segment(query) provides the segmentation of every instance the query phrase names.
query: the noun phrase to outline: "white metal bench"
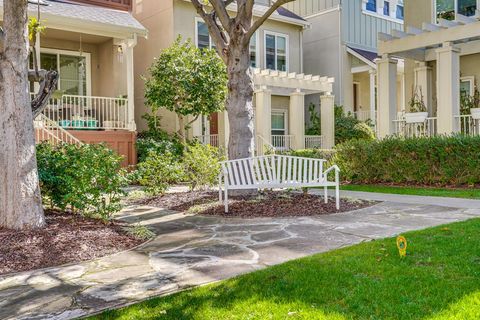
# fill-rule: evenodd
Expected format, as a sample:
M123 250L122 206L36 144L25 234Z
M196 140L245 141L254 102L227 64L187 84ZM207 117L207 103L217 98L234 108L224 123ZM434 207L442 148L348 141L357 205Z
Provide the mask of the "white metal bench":
M336 191L336 205L337 211L340 207L339 188L339 176L340 170L336 164L324 171L324 165L327 160L277 155L270 155L250 158L226 161L221 162L221 172L219 175L219 201L222 202L222 192L224 192L224 198L225 212L228 213L228 190L232 190L286 188L297 188L324 187L324 202L328 203L327 187L334 186ZM334 170L335 181L328 181L328 174Z

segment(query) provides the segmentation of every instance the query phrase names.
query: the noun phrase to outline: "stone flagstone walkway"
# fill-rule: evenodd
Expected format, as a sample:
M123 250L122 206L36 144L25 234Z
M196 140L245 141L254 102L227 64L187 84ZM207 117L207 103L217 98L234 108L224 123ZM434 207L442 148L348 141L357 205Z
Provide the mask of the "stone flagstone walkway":
M383 202L372 207L352 212L314 217L296 218L226 219L215 217L192 216L152 207L132 207L122 212L122 219L134 223L138 222L152 228L159 236L136 249L84 263L10 275L0 276L0 319L67 319L82 316L108 308L121 306L154 296L167 294L193 286L220 280L289 260L362 242L396 235L400 233L468 219L480 216L480 200L477 208L456 208L426 204L409 204L394 202ZM424 203L435 203L434 198Z

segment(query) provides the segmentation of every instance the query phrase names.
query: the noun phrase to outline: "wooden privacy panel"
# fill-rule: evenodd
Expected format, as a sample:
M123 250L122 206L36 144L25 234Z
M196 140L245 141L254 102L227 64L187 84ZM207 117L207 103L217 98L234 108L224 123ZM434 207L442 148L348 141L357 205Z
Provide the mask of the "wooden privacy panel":
M116 9L128 11L130 11L132 7L132 0L70 0L75 2L89 4Z
M68 130L68 132L81 141L89 144L104 143L111 149L115 151L120 155L124 157L122 164L125 167L137 164L137 156L135 144L136 138L136 133L129 131L98 131L76 130Z

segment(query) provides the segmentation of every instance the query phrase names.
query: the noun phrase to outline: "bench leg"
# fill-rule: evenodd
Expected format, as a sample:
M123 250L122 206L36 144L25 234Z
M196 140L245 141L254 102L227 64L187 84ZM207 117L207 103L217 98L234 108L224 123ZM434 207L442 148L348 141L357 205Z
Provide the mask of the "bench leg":
M225 211L223 212L228 213L228 190L226 186L225 189L225 195L224 199L225 197L224 201Z
M327 204L328 202L328 189L325 185L324 190L324 203Z
M219 201L221 204L222 200L222 188L221 183L221 179L219 176L219 182L218 186L219 190Z
M336 204L336 209L339 210L340 208L340 202L339 185L339 175L338 170L335 174L336 186L335 186Z

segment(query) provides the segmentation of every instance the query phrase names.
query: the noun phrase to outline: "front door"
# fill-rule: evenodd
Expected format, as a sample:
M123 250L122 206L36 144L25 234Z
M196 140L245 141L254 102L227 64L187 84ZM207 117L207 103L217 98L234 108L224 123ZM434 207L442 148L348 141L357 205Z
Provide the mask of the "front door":
M212 113L209 118L209 127L210 135L218 135L219 130L218 127L218 113L216 112L217 113Z

